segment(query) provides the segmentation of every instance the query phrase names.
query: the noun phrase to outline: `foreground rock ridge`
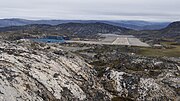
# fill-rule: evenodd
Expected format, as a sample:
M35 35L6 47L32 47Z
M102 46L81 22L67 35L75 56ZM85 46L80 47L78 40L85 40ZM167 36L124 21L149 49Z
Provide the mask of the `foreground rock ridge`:
M63 46L56 44L52 44L36 43L28 41L21 41L13 42L5 41L1 41L0 48L0 101L24 101L28 100L33 101L107 101L119 99L118 101L129 101L133 100L142 101L160 101L179 100L180 92L180 74L179 70L180 66L178 61L174 61L163 59L154 59L143 57L134 57L134 58L129 55L123 55L119 56L122 60L123 64L119 64L116 68L112 68L106 67L104 68L102 76L98 76L98 71L91 65L87 63L83 57L74 53L68 51L63 48ZM123 59L127 57L130 59ZM151 75L146 73L152 73Z
M11 101L16 101L33 100L44 101L42 100L49 101L54 101L58 100L63 101L89 100L100 100L98 99L104 100L109 98L108 93L104 90L101 87L96 81L97 81L94 76L95 71L92 70L90 65L86 63L80 58L72 54L68 53L64 53L63 50L54 47L50 47L46 46L41 46L38 44L32 44L27 42L25 43L21 43L18 45L12 44L14 43L1 42L0 51L1 49L0 70L0 96L0 100ZM32 49L30 48L35 47Z

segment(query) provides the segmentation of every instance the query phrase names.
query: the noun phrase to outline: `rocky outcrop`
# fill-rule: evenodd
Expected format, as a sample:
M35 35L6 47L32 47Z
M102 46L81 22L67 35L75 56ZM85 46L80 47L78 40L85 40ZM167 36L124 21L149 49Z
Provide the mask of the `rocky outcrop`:
M104 90L97 81L94 75L96 73L91 67L91 66L84 62L82 58L78 57L73 54L66 52L57 47L50 46L43 44L32 43L27 41L23 42L20 41L16 43L5 42L1 41L0 50L1 54L0 55L0 100L7 101L21 101L28 100L35 101L33 100L44 101L74 101L85 100L94 101L109 100L110 96L107 91Z
M180 92L179 93L180 87L180 82L179 73L180 73L178 69L179 63L177 62L168 61L163 59L157 59L149 58L143 57L145 58L135 57L130 57L126 56L126 62L122 63L121 62L112 69L113 68L106 68L106 70L104 70L104 72L103 77L106 78L102 80L102 84L103 84L105 89L109 91L113 95L114 95L126 98L130 98L131 100L142 101L157 101L155 100L162 101L160 100L167 101L171 100L174 101L179 100Z
M117 96L112 99L115 101L127 101L131 100L140 101L179 101L180 92L180 73L179 69L180 65L180 58L155 57L151 57L139 56L135 54L131 54L123 53L121 50L125 48L118 48L110 46L95 46L87 50L82 51L78 51L80 55L88 60L85 60L91 63L90 64L94 65L94 66L98 73L98 78L100 78L100 84L111 94L115 96ZM87 55L89 54L95 54L93 55Z
M117 53L120 51L108 51L108 49L104 50L100 47L99 48L101 51L97 54L98 49L92 50L88 50L89 54L87 56L85 51L83 55L79 53L75 54L77 52L71 53L65 46L57 44L52 44L36 43L24 40L22 41L13 42L5 41L1 41L0 48L0 101L22 101L26 100L35 101L111 101L109 100L116 101L179 101L180 97L180 80L179 59L155 58L151 58L133 55L134 54ZM92 62L97 61L90 65L86 62Z

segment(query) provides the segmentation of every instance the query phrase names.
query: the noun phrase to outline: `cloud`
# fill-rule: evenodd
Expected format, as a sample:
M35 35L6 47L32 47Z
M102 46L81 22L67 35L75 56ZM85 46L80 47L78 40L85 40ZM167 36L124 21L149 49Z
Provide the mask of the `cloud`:
M180 7L180 1L178 0L10 0L12 1L4 0L0 0L0 18L15 18L13 17L32 19L79 19L84 20L82 19L91 20L125 20L150 20L163 21L167 21L180 20L180 11L179 13Z

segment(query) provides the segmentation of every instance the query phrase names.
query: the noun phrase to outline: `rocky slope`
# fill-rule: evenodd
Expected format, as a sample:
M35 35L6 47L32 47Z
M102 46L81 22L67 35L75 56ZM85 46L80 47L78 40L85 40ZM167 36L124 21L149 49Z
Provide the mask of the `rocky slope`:
M24 40L22 41L13 42L5 41L1 41L0 48L0 100L5 101L25 101L23 100L38 101L108 101L112 100L115 101L134 101L132 100L141 101L170 101L179 100L180 94L180 68L179 59L175 60L169 59L150 58L132 55L130 54L123 54L118 50L108 50L108 47L103 52L103 48L98 46L101 52L96 52L99 50L89 50L89 55L85 53L81 55L82 50L78 53L74 52L73 54L70 50L64 49L68 47L57 44L52 44L36 43ZM105 62L105 65L99 65L96 63L92 64L93 61L98 61L98 63Z
M22 101L26 100L37 101L74 101L85 100L94 101L109 100L110 96L107 91L105 91L97 81L94 75L96 73L91 67L91 66L84 62L82 58L76 56L70 53L65 52L59 48L51 46L40 44L36 44L28 42L23 43L19 42L19 46L13 43L5 42L1 41L0 50L1 51L0 58L1 56L0 63L0 100L7 101Z
M127 101L131 100L140 101L179 101L180 99L180 58L165 58L149 57L139 56L135 54L125 52L121 52L124 50L125 51L129 51L122 47L123 48L112 46L93 46L92 48L77 52L81 55L81 56L85 58L88 62L94 66L98 73L98 78L100 78L100 82L108 92L117 97L113 99L115 99L119 101L119 99L124 99L121 101Z
M142 35L146 36L147 34L147 39L149 37L153 37L154 39L157 38L179 38L180 34L180 22L178 21L176 22L170 23L168 26L160 30L154 30L150 31L144 30L145 31L134 32L138 34L139 32L140 36L144 36Z
M160 31L160 34L164 37L176 37L180 38L180 21L176 22L174 22L170 24L168 24L170 25Z

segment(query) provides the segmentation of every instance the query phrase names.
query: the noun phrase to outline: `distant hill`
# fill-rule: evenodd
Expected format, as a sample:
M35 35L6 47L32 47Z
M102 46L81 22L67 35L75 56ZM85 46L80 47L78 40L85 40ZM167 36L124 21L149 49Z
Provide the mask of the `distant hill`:
M160 30L159 34L162 36L167 37L175 37L180 38L180 21L176 22L174 22L170 24L165 28L161 30Z
M123 27L136 30L157 30L162 29L166 27L171 23L169 22L153 22L141 21L135 20L131 20L129 21L104 21L104 23L108 23L109 24Z
M5 34L2 35L6 36L13 37L17 38L18 35L18 38L33 36L51 35L64 35L72 37L78 36L79 37L88 37L88 38L92 37L97 34L100 33L104 34L109 33L124 34L129 31L131 30L126 28L111 25L103 23L95 22L97 23L68 23L56 25L38 24L29 25L21 26L16 26L6 27L0 28L0 32Z
M174 22L168 25L166 28L165 28L161 30L167 31L171 33L172 32L176 32L180 33L180 21L176 21L178 22Z
M57 25L67 23L95 23L97 22L104 23L116 26L123 27L136 30L156 30L161 29L167 27L167 24L168 26L169 22L152 22L131 20L128 21L124 20L33 20L17 19L0 19L0 27L18 26L20 26L32 24L42 24Z
M135 34L142 38L155 40L156 39L170 39L168 38L173 39L179 42L180 42L180 21L177 22L170 23L166 28L165 28L158 30L148 30L136 31L132 31L130 34L134 33Z
M36 31L46 31L52 33L64 33L81 34L89 34L106 33L119 33L124 32L130 30L130 29L125 28L111 25L103 23L99 23L97 22L95 23L68 23L56 25L40 24L34 24L22 26L16 26L4 27L0 28L1 33L2 32L13 31L27 31L31 30Z

